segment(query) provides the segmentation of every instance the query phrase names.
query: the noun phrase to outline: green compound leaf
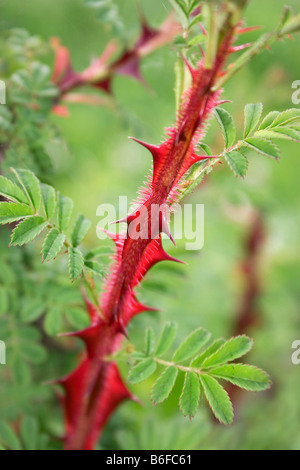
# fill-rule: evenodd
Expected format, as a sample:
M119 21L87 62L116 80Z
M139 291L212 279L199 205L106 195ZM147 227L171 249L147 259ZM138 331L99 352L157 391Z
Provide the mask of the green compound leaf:
M200 395L200 386L199 377L196 373L192 372L185 372L185 379L183 389L180 398L179 406L184 416L188 416L191 419L195 414L199 405Z
M19 223L12 233L10 244L14 246L18 245L21 246L31 241L35 238L47 227L48 223L44 222L44 218L39 216L33 216L26 219Z
M257 367L243 364L227 364L211 370L210 369L210 374L218 378L226 380L239 387L249 391L262 391L270 388L271 383L270 378L267 373Z
M222 386L218 383L216 379L205 374L200 376L200 380L204 390L205 395L210 407L214 414L217 419L222 423L226 425L231 424L234 416L232 404L229 397L227 393Z
M42 255L43 261L49 261L57 257L57 256L60 252L61 251L64 244L65 239L65 235L64 234L59 232L56 228L52 228L45 240L41 251Z
M222 108L216 108L215 111L215 115L220 126L221 127L225 143L225 148L229 148L233 146L236 140L236 129L233 118L232 117L227 111Z
M246 105L244 115L245 113L245 116L244 137L246 138L254 132L257 128L259 124L262 114L263 110L263 106L261 102L257 104L250 104Z
M133 384L137 384L147 379L148 378L155 372L157 365L154 359L150 358L147 358L131 369L128 376L128 381Z
M249 338L246 335L234 337L224 343L217 351L203 361L202 368L209 368L218 365L224 364L230 362L243 356L251 350L253 345L253 341Z
M162 402L167 399L174 387L178 373L178 369L174 367L170 366L171 367L167 367L154 384L152 388L151 394L151 398L154 404L158 404Z
M34 214L33 209L25 204L9 202L0 202L0 224L5 224L14 222L25 218Z

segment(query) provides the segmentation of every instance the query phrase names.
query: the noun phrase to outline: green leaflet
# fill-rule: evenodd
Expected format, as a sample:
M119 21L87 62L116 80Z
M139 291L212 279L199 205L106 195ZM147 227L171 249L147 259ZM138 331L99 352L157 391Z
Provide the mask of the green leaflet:
M33 209L25 204L9 202L0 202L0 224L5 224L17 221L25 218L26 217L33 215Z
M40 430L39 432L39 427L38 423L36 419L28 416L25 416L25 417L22 422L21 429L21 434L22 440L24 444L25 450L35 450L38 448L39 436Z
M36 211L39 209L41 202L41 190L39 181L35 175L31 171L23 169L12 169L12 170L17 178L33 207Z
M200 387L199 376L193 372L185 372L185 379L183 388L179 404L181 410L183 414L191 419L195 414L199 405L200 395Z
M26 195L20 187L13 182L7 178L3 177L5 176L0 176L0 194L3 196L16 202L28 204L30 202L29 201Z
M61 330L61 313L59 309L60 308L54 307L50 309L49 310L46 315L44 321L44 327L46 332L51 336L57 335Z
M203 328L199 328L188 337L179 347L174 354L173 359L174 362L181 362L186 360L190 358L194 355L209 341L211 334Z
M1 443L6 447L12 450L21 450L21 445L19 439L9 425L3 421L0 421L0 443Z
M246 138L254 132L257 128L259 124L263 110L263 106L261 102L257 104L250 104L246 105L244 113L245 117L244 134L244 138Z
M98 262L94 260L84 260L84 263L85 267L92 271L95 274L99 276L104 277L106 273L106 272L102 265Z
M190 365L192 367L196 367L194 368L200 367L205 359L210 356L214 353L225 343L225 339L218 339L213 342L205 351L194 359L193 360Z
M71 236L71 241L74 248L76 248L84 239L91 226L91 222L87 219L85 218L83 214L79 214L75 223L73 229Z
M218 378L224 379L241 388L245 389L249 391L262 391L268 389L270 386L270 379L268 375L262 370L253 366L242 364L227 364L210 370L210 374Z
M236 150L229 152L224 152L224 157L230 168L236 177L240 177L242 178L246 175L248 167L248 162L247 160L242 153Z
M261 124L259 129L263 130L264 129L268 128L273 123L276 118L280 113L277 111L272 111L264 118Z
M166 324L163 330L157 347L155 352L156 356L160 357L161 356L165 354L171 347L175 339L177 331L177 324L173 322L171 322Z
M59 232L56 228L52 228L45 239L41 252L42 254L43 261L49 261L55 258L60 252L64 244L65 239L65 235L64 234Z
M280 158L280 151L278 147L273 143L270 141L260 137L252 137L245 139L245 141L246 145L257 152L277 160Z
M19 223L12 233L11 240L11 245L15 246L17 245L21 246L31 241L36 237L47 227L48 223L43 221L45 220L39 216L33 216L26 219Z
M137 384L147 379L148 378L155 372L157 365L153 358L147 358L139 363L139 364L132 368L128 376L128 381L133 384Z
M275 118L270 127L274 127L289 126L291 125L300 123L300 110L295 108L294 108L287 110L280 113Z
M227 111L222 108L216 108L214 112L218 122L222 130L225 143L225 149L227 149L231 147L235 144L236 138L236 128L232 117Z
M72 281L74 281L80 277L82 273L84 266L84 260L82 255L80 251L76 248L69 248L69 273Z
M49 221L52 218L55 212L56 206L56 193L55 189L51 186L45 184L41 184L41 191L44 208L46 217Z
M145 336L145 355L147 356L151 355L154 351L155 343L155 336L154 332L152 328L147 328Z
M71 218L73 209L73 202L69 197L63 196L59 193L58 204L58 226L61 232L64 232L68 227L70 223Z
M244 335L240 336L234 337L224 343L217 351L203 361L202 368L210 368L216 365L220 365L225 363L230 362L245 355L252 349L253 343L251 339Z
M45 307L39 298L28 298L23 300L20 314L21 318L24 323L30 323L35 321L39 319L42 315L44 313Z
M154 404L158 404L162 402L167 399L174 387L178 373L178 369L174 367L170 366L171 367L167 367L154 384L151 391L151 398Z
M214 414L217 419L222 423L226 425L231 424L233 420L233 409L232 404L229 397L227 393L221 385L212 377L206 374L200 375L200 380L204 390L205 395L210 407Z
M274 128L270 128L265 130L261 130L256 133L255 136L261 138L261 137L267 139L277 139L290 140L298 142L300 141L300 135L298 131L291 128L278 127Z
M84 329L88 327L90 324L89 318L87 312L81 308L77 308L73 307L74 308L68 308L65 313L68 321L72 327L78 330Z
M20 344L20 352L23 357L28 361L34 364L41 364L45 362L47 358L47 353L44 347L38 344L34 343L33 343L24 342Z

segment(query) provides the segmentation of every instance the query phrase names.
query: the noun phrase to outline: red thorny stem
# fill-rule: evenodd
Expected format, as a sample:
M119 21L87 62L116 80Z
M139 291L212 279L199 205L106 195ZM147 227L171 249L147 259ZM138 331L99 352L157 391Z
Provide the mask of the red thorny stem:
M207 158L195 154L195 144L204 137L207 121L218 102L220 91L212 91L216 82L223 72L224 65L231 51L237 31L237 25L232 24L232 15L229 13L223 29L217 52L210 68L205 68L204 58L195 69L190 68L193 81L191 88L184 96L175 127L168 130L166 140L159 146L143 144L153 154L153 173L149 187L145 190L140 201L139 209L127 218L128 228L126 235L130 235L132 229L139 230L147 228L149 236L144 239L134 239L129 236L119 236L111 235L116 244L116 255L101 301L101 319L98 315L96 307L86 300L91 319L91 326L83 331L71 334L82 339L87 347L87 352L78 368L70 375L58 381L65 388L65 395L60 397L65 412L66 422L66 430L65 443L66 449L92 449L109 417L123 400L133 398L125 386L115 363L107 360L119 347L131 319L137 314L152 309L139 303L134 294L134 287L139 283L150 268L159 261L172 260L163 249L160 236L161 232L169 233L166 217L164 211L154 224L148 214L153 204L162 206L176 200L176 191L179 187L181 178L194 163Z
M55 53L55 60L52 80L59 89L59 95L56 99L53 110L57 114L64 116L68 114L67 108L60 104L62 100L69 102L85 102L91 104L108 105L109 103L105 96L99 97L92 95L72 94L71 92L85 86L89 86L95 89L101 90L108 94L112 94L111 86L113 78L117 75L124 75L129 76L143 83L145 83L140 71L140 65L141 59L168 43L172 42L176 35L181 34L181 27L172 14L163 22L159 29L154 29L148 25L143 15L141 15L141 33L138 39L132 48L126 49L120 53L118 45L115 41L111 41L105 49L102 55L91 63L91 65L81 72L76 72L73 68L70 53L66 47L61 45L58 38L52 38L51 43Z

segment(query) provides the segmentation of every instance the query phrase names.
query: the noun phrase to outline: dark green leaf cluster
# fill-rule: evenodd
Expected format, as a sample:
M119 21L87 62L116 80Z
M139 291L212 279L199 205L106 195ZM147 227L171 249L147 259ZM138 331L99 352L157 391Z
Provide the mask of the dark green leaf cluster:
M12 29L3 34L0 39L1 63L1 78L4 82L6 87L6 106L0 106L0 126L1 164L2 171L6 171L11 166L31 169L37 174L48 178L53 172L53 164L50 155L50 148L61 140L53 124L49 119L49 115L52 109L54 101L58 95L58 91L51 81L51 71L48 66L38 61L39 56L49 49L38 37L28 35L27 31L20 29Z
M0 176L0 194L6 198L8 202L0 202L0 224L6 224L18 222L12 232L10 244L21 246L33 240L44 231L46 232L41 253L44 261L50 261L57 257L60 253L67 252L69 259L69 272L72 282L82 276L84 269L89 270L96 274L103 275L103 268L96 260L97 252L88 253L85 258L79 246L84 240L91 226L91 222L79 213L71 231L70 241L67 239L66 232L70 227L73 208L73 201L69 198L60 194L50 185L42 184L30 170L13 169L14 180Z
M25 416L22 421L20 429L20 436L15 432L12 427L8 425L5 421L0 421L0 450L45 450L49 449L49 437L41 431L39 422L35 417L29 416Z

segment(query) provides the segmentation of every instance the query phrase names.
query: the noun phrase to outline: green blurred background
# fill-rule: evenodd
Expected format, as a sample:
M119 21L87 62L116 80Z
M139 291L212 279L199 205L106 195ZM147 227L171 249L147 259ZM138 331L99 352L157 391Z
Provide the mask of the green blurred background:
M141 288L138 295L163 311L158 314L145 314L132 321L129 332L133 344L141 344L141 333L149 324L159 331L166 320L172 319L179 323L179 340L198 326L206 327L216 337L229 337L233 332L244 288L240 267L244 254L244 243L248 228L241 215L251 206L262 214L266 231L266 239L260 255L259 265L263 292L258 301L260 323L247 332L254 338L255 347L248 360L270 372L274 384L270 393L242 395L236 405L235 423L228 428L216 425L203 405L192 423L180 416L177 407L179 386L167 404L153 408L148 395L152 381L135 388L135 393L142 399L144 406L131 403L122 406L108 425L101 444L104 448L141 449L300 449L300 404L299 400L300 368L291 363L292 342L300 337L300 310L299 269L300 207L299 188L300 158L297 144L283 143L282 159L277 163L266 158L251 155L249 171L245 180L237 180L226 166L220 166L188 200L205 204L205 246L199 253L182 253L180 248L171 251L189 263L175 270L156 268L150 273L146 286ZM119 195L126 195L133 200L151 165L142 148L126 138L130 135L155 143L160 141L165 127L174 121L175 106L173 89L175 52L168 46L143 59L142 72L150 86L151 92L129 78L117 77L112 84L118 105L117 110L80 105L70 105L70 118L52 117L68 143L64 151L50 148L59 171L53 184L64 193L74 199L76 212L81 211L93 221L94 227L88 241L91 247L99 243L96 234L96 207L102 203L117 204ZM83 7L81 0L1 0L1 26L24 28L46 40L53 36L58 37L71 51L75 68L80 71L87 66L91 58L98 56L111 36L110 31L96 21L93 10ZM243 125L243 108L248 103L264 102L264 113L291 108L292 82L300 78L299 37L273 45L272 52L264 52L226 85L224 96L233 103L224 105L233 115L241 132ZM248 25L261 25L265 31L275 28L286 0L252 0L246 15ZM118 0L118 5L126 27L125 36L131 44L140 30L135 0ZM170 9L167 0L140 1L151 25L159 25ZM221 138L217 126L213 124L206 142L218 148ZM53 408L59 422L60 413L54 399L50 398L45 407L45 417ZM290 0L288 4L299 10L299 0ZM53 59L50 53L47 59L50 65ZM44 365L45 379L48 371Z

